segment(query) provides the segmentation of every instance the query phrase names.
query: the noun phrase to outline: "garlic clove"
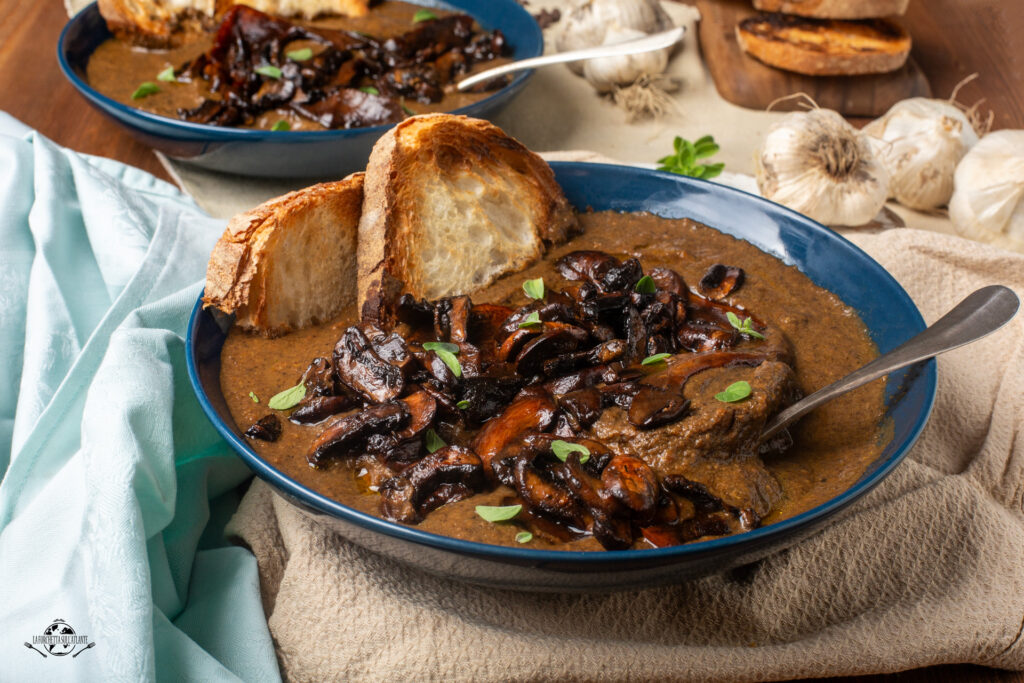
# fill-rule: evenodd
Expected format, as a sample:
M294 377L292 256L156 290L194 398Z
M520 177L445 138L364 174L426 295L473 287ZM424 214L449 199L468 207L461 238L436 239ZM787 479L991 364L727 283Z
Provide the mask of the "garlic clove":
M978 138L966 114L950 102L925 98L913 98L897 102L885 115L865 126L863 132L868 135L873 150L890 175L890 195L906 207L923 210L934 209L948 203L953 192L953 176L957 165Z

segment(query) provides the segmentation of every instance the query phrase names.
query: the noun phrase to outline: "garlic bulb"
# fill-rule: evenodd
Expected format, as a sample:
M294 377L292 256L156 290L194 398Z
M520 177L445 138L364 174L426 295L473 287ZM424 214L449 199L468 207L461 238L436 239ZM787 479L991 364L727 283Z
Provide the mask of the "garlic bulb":
M1024 130L1002 130L987 134L964 157L955 171L954 181L955 189L949 204L950 217L957 232L967 237L993 243L1008 248L1024 251Z
M970 148L979 140L966 114L948 101L923 98L912 98L898 102L883 116L867 125L863 130L869 137L873 150L889 174L890 195L905 206L916 209L933 209L947 204L953 192L953 176L957 165Z
M873 219L883 207L888 195L888 174L872 152L866 136L852 127L835 111L823 109L789 114L770 129L761 148L755 157L756 178L762 195L823 223L833 225L861 225Z
M562 28L556 39L556 47L560 52L622 42L673 28L674 23L657 0L585 0L563 15L561 22ZM610 91L614 86L631 84L644 75L656 76L666 69L672 48L666 48L659 51L569 63L569 67L576 73L583 76L600 92Z

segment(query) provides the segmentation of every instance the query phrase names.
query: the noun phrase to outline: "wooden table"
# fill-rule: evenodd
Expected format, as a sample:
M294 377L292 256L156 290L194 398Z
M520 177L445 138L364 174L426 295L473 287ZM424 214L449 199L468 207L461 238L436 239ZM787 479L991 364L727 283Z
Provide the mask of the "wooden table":
M149 148L139 143L85 102L60 73L55 54L56 39L67 18L59 0L0 0L0 108L62 145L82 152L109 157L141 168L161 178L170 179ZM1018 41L1024 33L1024 7L1016 0L914 0L904 21L914 37L914 55L927 74L936 96L946 97L962 78L977 71L981 77L963 89L960 100L971 103L983 97L995 113L994 128L1024 128L1024 49ZM968 666L942 666L885 676L835 680L915 683L955 681L1024 683L1024 675Z

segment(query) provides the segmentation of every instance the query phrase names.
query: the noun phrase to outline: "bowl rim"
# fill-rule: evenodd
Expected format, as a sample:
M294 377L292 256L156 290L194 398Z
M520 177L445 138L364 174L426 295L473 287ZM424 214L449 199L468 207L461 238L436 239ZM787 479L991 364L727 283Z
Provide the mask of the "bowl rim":
M936 362L934 358L923 363L919 379L924 382L925 400L902 444L886 459L873 461L856 482L843 492L825 502L791 517L750 531L710 540L661 548L593 551L571 551L521 548L489 544L446 536L389 521L344 505L296 481L264 460L223 422L208 398L199 378L194 341L200 318L204 312L201 292L189 318L186 336L186 357L188 377L204 412L221 435L257 475L279 490L324 514L394 538L459 554L501 562L513 561L533 566L553 565L561 569L607 570L609 565L626 564L630 566L662 564L689 557L696 558L729 550L752 549L784 538L801 529L812 529L874 488L904 459L919 437L932 412L937 386ZM642 176L669 177L684 183L697 183L711 191L737 195L737 200L761 202L859 253L877 270L876 274L894 285L916 315L906 322L921 331L926 326L917 306L891 274L868 254L844 237L813 220L780 204L741 190L709 181L633 166L584 162L553 162L548 163L555 169L584 171L596 167Z
M69 19L62 29L57 42L57 56L59 67L65 77L84 97L123 119L135 119L153 126L166 126L204 138L212 137L220 141L247 141L304 142L351 137L367 134L381 135L398 122L365 127L303 131L276 131L188 122L149 112L120 102L98 91L76 73L68 57L69 47L68 43L71 30L94 14L99 14L98 0L94 0ZM465 115L479 108L485 108L494 100L519 90L536 70L528 69L517 73L509 83L480 100L443 113ZM539 46L537 54L516 55L516 60L540 56L544 49L543 33L536 21L523 6L514 0L485 0L489 3L503 3L511 10L527 16L530 35ZM401 0L408 3L427 7L447 4L446 0Z

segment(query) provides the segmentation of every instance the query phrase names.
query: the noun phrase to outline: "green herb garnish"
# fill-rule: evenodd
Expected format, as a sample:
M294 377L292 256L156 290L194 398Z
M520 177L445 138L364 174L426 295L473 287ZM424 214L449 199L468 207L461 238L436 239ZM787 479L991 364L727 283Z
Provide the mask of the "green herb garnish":
M486 521L494 523L506 521L512 519L523 509L521 504L506 506L493 506L479 505L475 507L476 514Z
M644 275L637 283L635 286L635 291L642 294L655 294L657 287L652 277L648 275Z
M370 86L364 86L359 88L359 90L365 93L373 95L380 95L380 91L376 87Z
M422 344L422 348L427 351L432 351L443 350L452 353L459 353L459 346L453 343L440 342L434 341L430 341Z
M718 176L724 168L724 163L708 164L697 161L712 156L721 149L714 141L713 136L704 136L693 143L678 136L674 140L674 153L658 160L660 170L697 178L708 179Z
M723 402L736 402L747 398L751 393L751 387L749 383L745 381L738 381L728 386L724 391L715 395L716 399Z
M259 403L259 399L257 395L254 392L250 391L248 395L254 403Z
M279 120L272 125L270 131L287 131L291 130L290 124L287 120Z
M312 49L308 48L303 48L285 53L287 57L295 61L304 61L310 59L313 55Z
M663 361L673 355L669 353L658 353L645 358L641 361L641 365L644 366L655 364Z
M254 69L255 72L263 76L275 79L280 79L282 76L282 72L280 68L272 65L264 65Z
M413 17L413 23L419 23L424 21L435 20L439 18L433 13L429 10L425 9L421 9L416 12Z
M456 403L457 408L464 410L468 408L470 404L471 403L467 400L461 400Z
M142 82L130 97L134 100L143 98L160 92L160 88L155 83L149 82Z
M533 533L526 531L522 531L517 533L515 537L515 542L522 544L529 543L533 538Z
M525 293L529 298L537 300L543 299L545 291L543 277L530 280L528 280L523 283L522 287Z
M525 319L517 325L520 329L542 324L542 322L537 311L534 311L529 314L526 319Z
M298 404L305 396L306 392L305 383L301 382L300 383L277 394L270 398L268 402L268 407L274 410L286 410L291 408Z
M402 102L400 105L404 112L409 116L414 116L417 114Z
M585 463L590 459L590 450L583 445L562 440L554 440L551 444L551 449L555 456L564 463L566 461L570 453L575 452L580 453L579 461L581 465Z
M159 73L156 78L161 81L168 82L175 82L176 78L173 66L169 66Z
M459 351L459 347L454 344L442 342L426 342L422 346L425 351L432 351L445 363L456 377L462 377L462 372L461 365L455 355Z
M425 446L430 454L448 445L433 429L427 429L425 436Z
M741 321L737 315L730 311L729 310L726 314L728 320L733 327L743 334L762 340L766 338L762 334L753 329L752 324L752 319L748 317L745 320Z

